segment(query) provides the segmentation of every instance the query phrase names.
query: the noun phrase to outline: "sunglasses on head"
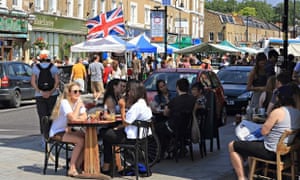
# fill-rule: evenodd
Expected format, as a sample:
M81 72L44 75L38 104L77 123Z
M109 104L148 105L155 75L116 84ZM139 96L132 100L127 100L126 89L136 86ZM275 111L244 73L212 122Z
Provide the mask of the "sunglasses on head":
M83 92L80 90L71 90L72 93L77 94L77 93L81 94Z

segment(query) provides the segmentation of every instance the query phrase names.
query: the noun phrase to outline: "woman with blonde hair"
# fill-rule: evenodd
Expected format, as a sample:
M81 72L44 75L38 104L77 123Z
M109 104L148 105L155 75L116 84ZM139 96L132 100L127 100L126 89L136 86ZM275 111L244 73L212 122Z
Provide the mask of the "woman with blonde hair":
M74 143L74 147L71 158L70 163L70 168L68 172L68 176L78 176L78 171L82 166L84 155L84 133L81 131L72 131L67 125L68 121L83 121L87 119L86 109L80 97L81 90L80 86L77 82L73 82L65 86L64 92L60 95L52 112L51 118L53 121L49 133L49 137L58 136L64 141Z

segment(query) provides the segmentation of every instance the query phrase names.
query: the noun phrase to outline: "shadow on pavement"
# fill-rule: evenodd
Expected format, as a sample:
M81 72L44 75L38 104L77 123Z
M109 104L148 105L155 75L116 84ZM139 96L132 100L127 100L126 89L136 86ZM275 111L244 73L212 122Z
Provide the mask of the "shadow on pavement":
M235 139L234 131L234 127L229 120L228 124L220 128L219 132L220 134L220 139L221 149L218 151L215 139L213 152L209 152L209 142L207 139L207 156L201 158L198 144L194 144L194 161L191 160L189 154L185 157L179 159L177 164L174 159L170 160L163 160L152 167L152 176L145 179L153 179L157 180L170 178L174 179L211 180L219 180L223 179L230 180L236 179L234 172L231 165L227 148L227 144L232 140ZM42 170L44 165L44 150L41 145L41 135L33 135L29 136L6 139L0 139L0 149L7 151L6 149L16 151L14 152L8 152L4 153L4 156L13 156L11 157L6 157L6 159L15 158L16 162L12 162L16 165L17 169L35 174L42 174ZM65 176L65 169L61 166L56 174L54 170L54 162L49 160L49 165L47 171L47 175L61 176ZM63 151L60 157L62 162L59 164L64 165L65 163L63 156ZM129 178L127 177L123 177L120 179ZM117 180L121 178L113 178ZM15 153L17 156L13 157ZM1 157L1 158L5 159L5 157Z

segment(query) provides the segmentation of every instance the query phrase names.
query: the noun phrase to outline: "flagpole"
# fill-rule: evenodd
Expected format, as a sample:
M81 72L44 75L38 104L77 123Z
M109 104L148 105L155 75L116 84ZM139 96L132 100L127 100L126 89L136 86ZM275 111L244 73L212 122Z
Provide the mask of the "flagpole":
M167 5L165 5L164 11L165 11L164 26L165 31L164 42L164 53L165 51L164 55L166 60L167 58L167 38L168 34L167 25Z

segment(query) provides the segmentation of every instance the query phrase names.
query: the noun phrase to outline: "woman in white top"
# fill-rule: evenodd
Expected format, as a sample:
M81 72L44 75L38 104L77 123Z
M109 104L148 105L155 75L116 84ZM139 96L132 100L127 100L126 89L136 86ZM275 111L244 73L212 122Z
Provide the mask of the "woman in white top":
M152 114L151 108L148 106L146 98L146 90L143 84L139 82L135 82L130 84L128 92L128 102L132 103L126 114L126 118L121 125L112 129L108 129L103 132L102 133L104 148L104 163L102 168L102 172L109 172L110 164L112 160L112 143L122 143L126 141L126 139L136 139L137 135L137 127L131 124L136 120L142 120L147 121L151 120ZM118 169L118 171L122 171L122 169Z
M76 82L72 82L65 87L63 94L61 94L57 101L52 113L51 119L53 119L53 121L49 134L50 137L56 136L60 136L62 139L62 141L70 142L75 144L72 154L70 162L70 168L68 172L68 176L74 176L78 175L77 169L80 169L82 166L84 155L83 157L84 147L84 133L81 131L72 131L67 125L67 121L83 121L87 119L86 109L80 97L81 89L80 85Z

